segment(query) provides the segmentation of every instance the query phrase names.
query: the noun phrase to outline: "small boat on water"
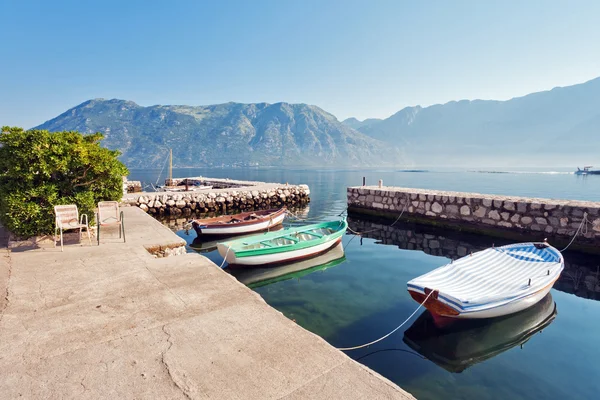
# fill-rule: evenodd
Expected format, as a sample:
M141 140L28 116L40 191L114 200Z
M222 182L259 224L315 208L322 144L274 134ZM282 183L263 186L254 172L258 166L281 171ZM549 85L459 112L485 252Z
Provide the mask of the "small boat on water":
M346 260L343 247L340 242L330 250L320 255L311 258L274 267L256 268L241 268L225 269L240 282L251 288L261 287L285 280L300 278L317 271L323 271L334 266L341 264Z
M409 293L414 300L421 303L431 294L423 306L438 316L456 318L491 318L511 314L532 306L542 299L550 290L564 268L564 260L561 253L547 242L515 244L491 248L471 254L409 281L407 285Z
M198 236L203 235L234 235L251 233L269 229L282 223L286 215L286 207L278 209L273 209L240 213L233 215L225 215L217 217L190 221Z
M428 311L424 311L404 333L403 341L411 348L441 367L450 372L459 373L476 363L480 363L514 347L525 343L538 333L549 326L555 320L557 313L556 305L549 292L543 299L533 306L525 310L508 316L486 320L453 320L450 324L439 326L436 322L435 317Z
M339 243L348 226L346 219L288 228L275 232L270 232L236 240L221 243L217 245L220 255L228 261L229 266L260 266L272 264L279 264L316 256L330 249Z
M583 169L577 168L577 172L576 170L575 173L577 175L600 175L600 170L592 170L593 166L584 166L584 168Z
M203 234L196 237L190 245L191 248L196 251L202 253L208 253L217 250L218 243L222 242L227 239L231 238L231 240L235 239L239 239L257 234L255 233L242 234L238 234L229 236L219 235L213 235ZM279 224L268 228L269 232L277 231L283 229L283 224Z

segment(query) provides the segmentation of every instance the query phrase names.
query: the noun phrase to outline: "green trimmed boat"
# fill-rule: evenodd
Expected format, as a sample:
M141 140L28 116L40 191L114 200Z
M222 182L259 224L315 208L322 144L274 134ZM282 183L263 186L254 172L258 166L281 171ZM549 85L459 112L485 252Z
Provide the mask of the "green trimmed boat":
M231 241L218 243L217 247L220 254L227 261L230 266L258 266L290 262L319 255L330 249L340 242L348 226L346 220L332 221L302 226L291 227L275 232L269 232Z

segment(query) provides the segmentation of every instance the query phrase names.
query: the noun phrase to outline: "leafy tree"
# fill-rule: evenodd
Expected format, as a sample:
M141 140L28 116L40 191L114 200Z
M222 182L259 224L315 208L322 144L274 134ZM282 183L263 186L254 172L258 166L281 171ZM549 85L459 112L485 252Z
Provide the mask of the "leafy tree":
M117 158L120 153L101 147L99 143L104 137L99 133L87 135L74 131L50 132L46 130L26 130L16 127L2 127L0 134L0 220L7 229L20 236L25 237L54 232L54 206L62 204L77 204L81 214L85 213L92 219L97 201L118 200L122 197L122 176L127 175L129 171Z

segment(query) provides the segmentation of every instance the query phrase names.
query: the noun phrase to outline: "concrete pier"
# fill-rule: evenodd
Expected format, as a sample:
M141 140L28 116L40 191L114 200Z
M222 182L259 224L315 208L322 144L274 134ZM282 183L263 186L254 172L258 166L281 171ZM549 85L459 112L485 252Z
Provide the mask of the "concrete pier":
M413 398L396 385L346 356L319 337L305 330L269 306L257 295L199 254L190 253L164 258L154 258L147 250L148 245L169 245L182 241L174 233L136 207L125 207L127 244L103 230L102 244L67 244L63 252L39 241L36 248L15 245L9 253L4 242L0 256L0 391L2 398L167 399L193 399L206 398L229 399L304 399Z
M453 228L516 240L542 240L546 237L558 246L566 246L577 232L577 239L572 245L572 249L593 253L600 253L600 202L592 202L491 195L475 193L453 192L397 187L356 186L347 188L348 209L350 213L372 215L394 219L404 211L403 217L422 223Z

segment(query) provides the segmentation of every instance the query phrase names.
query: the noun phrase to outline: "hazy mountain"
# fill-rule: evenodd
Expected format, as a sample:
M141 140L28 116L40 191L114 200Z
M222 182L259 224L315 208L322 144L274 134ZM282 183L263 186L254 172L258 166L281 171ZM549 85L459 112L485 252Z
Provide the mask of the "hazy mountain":
M403 160L399 150L344 125L332 115L317 107L303 104L268 103L250 104L229 103L207 106L160 106L142 107L131 101L95 99L83 103L36 128L52 130L75 130L86 133L101 132L105 134L104 146L113 149L119 149L123 154L121 158L130 167L153 167L162 166L169 148L173 148L174 166L191 166L249 164L271 165L348 166L403 165Z
M533 165L541 163L545 165L565 165L600 161L600 77L582 84L554 89L504 101L465 100L427 107L408 107L381 121L356 127L358 130L372 137L403 148L416 164L461 165Z
M353 117L351 117L341 122L344 124L354 129L357 129L382 121L381 119L373 118L366 119L363 121L361 121Z

